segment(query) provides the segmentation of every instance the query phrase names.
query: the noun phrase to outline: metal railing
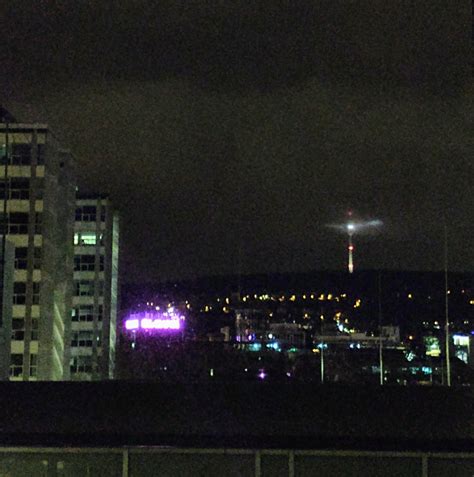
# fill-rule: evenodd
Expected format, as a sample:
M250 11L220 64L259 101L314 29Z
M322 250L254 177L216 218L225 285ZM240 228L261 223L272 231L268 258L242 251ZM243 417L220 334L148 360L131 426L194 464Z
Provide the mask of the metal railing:
M253 476L258 477L273 476L303 477L317 475L322 477L329 476L367 476L439 477L447 475L471 477L474 473L474 453L445 453L314 450L257 449L217 449L145 447L103 448L63 448L13 447L0 449L0 476L19 477L33 476L48 477L98 476L104 477L193 476Z

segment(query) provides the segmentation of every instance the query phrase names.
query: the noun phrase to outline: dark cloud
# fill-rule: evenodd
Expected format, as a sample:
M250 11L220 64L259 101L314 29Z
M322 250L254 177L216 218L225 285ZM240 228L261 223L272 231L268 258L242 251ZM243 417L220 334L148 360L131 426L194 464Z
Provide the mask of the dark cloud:
M362 267L440 268L442 216L449 218L453 267L473 270L474 254L467 245L473 232L471 222L474 204L471 117L473 92L467 75L468 13L462 2L411 2L399 0L390 2L249 2L127 2L113 8L105 2L27 2L20 11L17 4L8 5L4 89L8 94L6 103L19 118L46 119L75 151L83 183L96 190L109 190L123 211L124 265L128 280L234 272L240 257L245 271L341 268L344 261L344 238L323 226L341 218L349 207L363 215L382 218L386 224L381 235L366 237L357 244L357 257Z
M6 69L29 76L32 72L43 77L57 76L84 79L88 76L131 79L155 79L173 75L190 77L204 85L219 87L225 85L264 88L301 80L316 75L329 81L367 82L382 79L418 84L447 82L452 86L461 82L468 72L470 8L467 2L414 2L406 0L384 1L379 0L348 2L344 1L256 2L237 1L229 2L174 0L155 2L144 1L106 2L45 1L33 2L11 2L5 4L3 47L6 54L3 61Z

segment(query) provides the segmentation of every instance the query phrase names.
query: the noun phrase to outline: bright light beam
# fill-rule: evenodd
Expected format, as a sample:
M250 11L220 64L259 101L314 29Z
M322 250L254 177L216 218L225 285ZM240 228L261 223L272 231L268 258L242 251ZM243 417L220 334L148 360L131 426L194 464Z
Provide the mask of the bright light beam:
M348 213L351 219L347 222L340 224L328 224L327 226L338 230L347 233L348 237L348 243L347 247L348 255L348 260L347 265L349 273L353 273L354 269L354 261L353 256L354 252L353 235L368 232L379 227L383 225L382 221L378 219L369 220L365 221L358 221L352 220L352 213Z

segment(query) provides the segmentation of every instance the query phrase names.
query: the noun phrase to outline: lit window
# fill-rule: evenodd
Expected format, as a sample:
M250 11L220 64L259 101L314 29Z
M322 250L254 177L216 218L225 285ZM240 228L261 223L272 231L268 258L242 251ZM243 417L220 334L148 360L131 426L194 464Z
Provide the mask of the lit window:
M95 232L83 232L79 233L75 233L74 236L74 245L87 246L92 245L96 245L97 241L97 237Z
M96 245L96 234L94 233L82 233L81 235L80 244L83 245Z

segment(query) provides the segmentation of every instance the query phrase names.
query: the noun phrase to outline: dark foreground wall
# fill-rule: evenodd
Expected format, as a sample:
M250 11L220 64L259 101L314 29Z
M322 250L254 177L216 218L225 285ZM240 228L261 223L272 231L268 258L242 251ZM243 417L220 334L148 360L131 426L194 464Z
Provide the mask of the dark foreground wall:
M0 383L0 446L136 446L171 446L201 448L268 448L357 450L374 451L440 451L467 452L474 448L474 399L471 390L462 388L376 387L299 385L259 382L191 384L165 384L110 381L106 382L74 383L70 382Z

